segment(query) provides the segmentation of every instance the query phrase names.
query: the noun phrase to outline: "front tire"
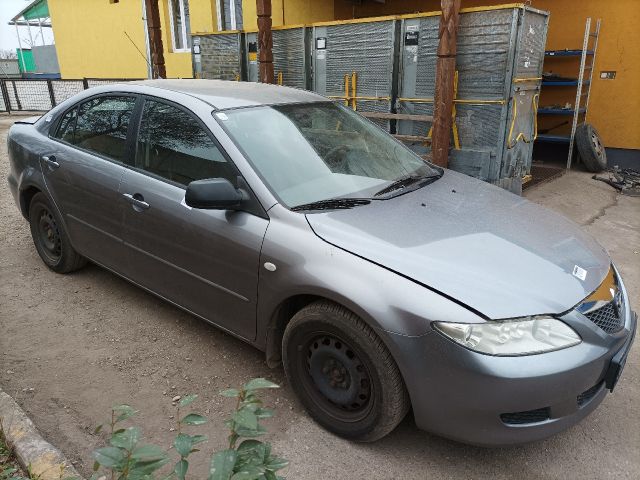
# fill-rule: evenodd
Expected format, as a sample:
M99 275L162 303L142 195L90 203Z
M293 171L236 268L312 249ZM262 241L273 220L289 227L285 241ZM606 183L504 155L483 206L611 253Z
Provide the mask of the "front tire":
M78 269L86 264L86 259L77 253L72 247L59 215L46 195L40 192L34 195L29 206L29 221L32 236L36 250L47 267L58 273L68 273Z
M354 314L341 306L327 301L318 301L305 307L295 314L287 326L283 339L283 363L288 380L307 411L317 422L330 431L348 439L366 442L378 440L392 431L405 416L409 409L410 403L401 375L395 362L381 340L369 326Z

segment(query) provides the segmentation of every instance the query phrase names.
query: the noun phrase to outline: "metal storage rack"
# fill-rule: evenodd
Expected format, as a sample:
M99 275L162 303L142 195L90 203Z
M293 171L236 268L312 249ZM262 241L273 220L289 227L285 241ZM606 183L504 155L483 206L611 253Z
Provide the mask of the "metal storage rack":
M580 57L579 73L577 79L569 81L542 81L542 87L576 87L575 101L572 109L542 107L538 109L538 115L564 115L572 117L570 135L538 134L537 141L553 143L568 144L569 148L566 167L568 170L571 166L574 148L574 139L579 119L582 118L585 122L587 117L591 85L597 49L601 20L596 19L595 30L591 32L592 18L586 18L582 49L568 50L551 50L545 51L545 58L571 58ZM590 59L589 65L586 64L589 57ZM585 72L589 72L586 79Z

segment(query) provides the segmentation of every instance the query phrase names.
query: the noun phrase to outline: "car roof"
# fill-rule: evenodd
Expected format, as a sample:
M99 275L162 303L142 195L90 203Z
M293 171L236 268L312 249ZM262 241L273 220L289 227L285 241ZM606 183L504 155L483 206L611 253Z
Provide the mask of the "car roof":
M129 82L126 85L136 85L173 92L183 93L200 99L217 109L224 109L251 106L328 101L326 97L304 90L276 85L251 82L230 81L201 79L160 79ZM171 98L166 93L164 97Z

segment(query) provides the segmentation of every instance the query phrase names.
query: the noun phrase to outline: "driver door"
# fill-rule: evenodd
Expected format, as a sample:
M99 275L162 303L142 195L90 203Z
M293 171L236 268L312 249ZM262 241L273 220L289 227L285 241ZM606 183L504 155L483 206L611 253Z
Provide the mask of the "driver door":
M120 188L121 200L126 204L124 219L124 240L129 252L128 276L137 283L197 315L247 339L255 339L258 273L260 249L268 224L268 219L243 211L201 210L186 206L184 200L186 187L191 181L207 178L225 178L237 186L239 173L202 122L190 112L176 105L147 97L144 103L137 139L134 165L126 171Z

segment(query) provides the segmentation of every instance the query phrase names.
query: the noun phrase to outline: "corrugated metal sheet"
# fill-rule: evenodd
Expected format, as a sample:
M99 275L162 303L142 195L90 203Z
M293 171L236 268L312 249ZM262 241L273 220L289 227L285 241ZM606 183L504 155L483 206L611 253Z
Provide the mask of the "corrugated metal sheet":
M354 71L358 73L357 91L359 96L370 96L383 97L391 95L394 46L394 22L390 21L337 25L327 27L326 80L327 95L344 95L344 75L349 74Z
M305 36L305 32L304 28L273 30L273 47L274 67L275 75L281 72L283 76L283 85L302 89L306 88Z

